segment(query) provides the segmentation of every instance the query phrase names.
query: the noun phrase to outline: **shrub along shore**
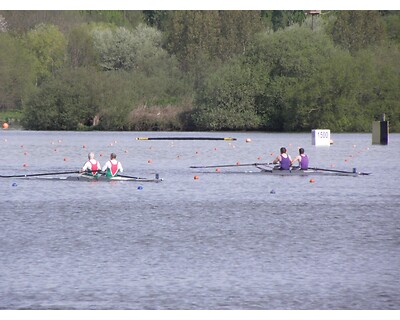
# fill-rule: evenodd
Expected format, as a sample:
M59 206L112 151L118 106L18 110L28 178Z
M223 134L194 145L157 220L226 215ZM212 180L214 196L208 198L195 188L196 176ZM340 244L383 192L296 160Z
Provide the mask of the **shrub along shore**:
M125 130L196 131L243 130L299 132L319 128L328 128L336 132L370 132L372 121L377 120L385 113L392 132L400 132L400 13L396 11L322 11L312 17L305 11L0 11L0 114L2 119L32 130Z

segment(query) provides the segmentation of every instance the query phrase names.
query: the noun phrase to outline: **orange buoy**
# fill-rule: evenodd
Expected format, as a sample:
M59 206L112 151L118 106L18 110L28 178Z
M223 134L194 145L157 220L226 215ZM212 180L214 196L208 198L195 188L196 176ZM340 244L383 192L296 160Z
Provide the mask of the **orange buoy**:
M220 169L218 168L217 167L215 171L217 172L220 172Z
M25 163L24 162L23 167L28 167L29 165Z
M147 162L149 163L147 164L151 164L152 162L152 160L150 158Z
M236 165L240 165L240 164L239 160L237 163L236 161Z
M248 138L244 141L246 141L246 143L248 143L252 141L250 138Z
M194 180L198 180L199 178L200 177L196 175L195 177L194 175Z
M8 129L9 127L8 123L6 122L4 122L2 126L4 130L5 129Z
M315 181L312 177L309 181L310 183L314 183Z

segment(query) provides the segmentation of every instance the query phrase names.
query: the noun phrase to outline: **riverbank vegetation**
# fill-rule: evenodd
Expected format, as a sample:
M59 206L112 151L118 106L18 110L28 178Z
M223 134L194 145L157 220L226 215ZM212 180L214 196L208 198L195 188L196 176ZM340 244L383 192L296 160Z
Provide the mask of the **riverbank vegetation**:
M294 132L308 131L314 128L328 128L336 132L370 132L372 121L380 119L382 113L386 114L392 132L400 132L400 13L395 11L329 11L312 15L305 11L0 11L0 117L4 121L18 122L26 129L43 130L253 130Z

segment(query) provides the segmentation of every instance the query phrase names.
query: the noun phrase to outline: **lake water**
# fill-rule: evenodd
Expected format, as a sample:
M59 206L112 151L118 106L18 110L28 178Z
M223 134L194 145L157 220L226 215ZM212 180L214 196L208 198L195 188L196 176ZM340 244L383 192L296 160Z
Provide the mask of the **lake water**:
M0 178L0 309L133 309L248 310L297 309L400 309L400 201L399 172L396 168L400 153L400 134L391 134L388 146L371 145L372 134L331 134L334 144L329 147L311 146L311 134L229 133L45 132L1 130L0 135L0 152L1 175L79 170L92 150L103 166L111 152L115 152L127 175L153 177L156 172L165 180L161 183L107 182L42 181ZM282 146L286 146L293 158L299 146L304 147L310 158L311 166L368 172L373 175L355 177L317 176L310 183L310 177L291 177L269 176L250 166L215 169L191 169L189 166L263 162L271 162ZM137 141L137 137L235 137L238 141Z

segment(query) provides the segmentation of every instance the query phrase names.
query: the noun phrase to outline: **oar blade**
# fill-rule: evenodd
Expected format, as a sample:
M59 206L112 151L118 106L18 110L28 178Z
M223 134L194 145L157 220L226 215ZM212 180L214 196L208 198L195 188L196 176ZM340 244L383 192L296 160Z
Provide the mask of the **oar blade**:
M337 173L349 174L349 175L353 174L354 175L369 175L372 173L361 172L357 172L356 168L353 168L353 171L349 171L333 169L319 168L315 167L313 168L309 168L316 171L323 171Z

